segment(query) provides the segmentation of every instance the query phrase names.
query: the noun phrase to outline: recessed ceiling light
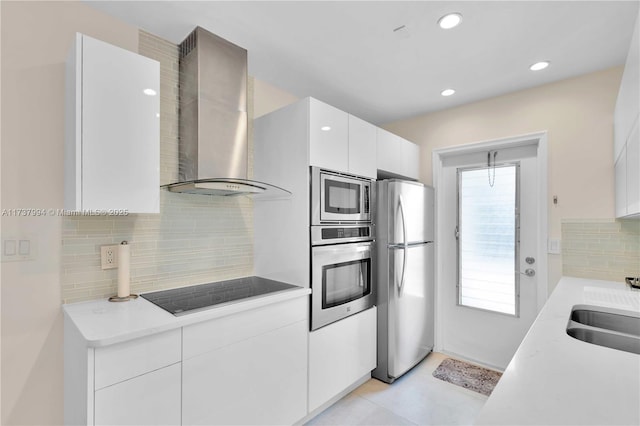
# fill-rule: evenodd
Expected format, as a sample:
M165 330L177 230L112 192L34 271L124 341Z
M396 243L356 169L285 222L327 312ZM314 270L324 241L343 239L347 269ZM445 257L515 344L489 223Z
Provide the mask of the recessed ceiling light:
M155 90L148 88L146 89L144 89L143 92L146 95L151 96L155 96L157 94Z
M535 71L541 70L547 68L550 64L550 62L548 61L542 61L533 64L530 66L530 70Z
M450 13L443 16L438 20L438 25L443 29L450 29L455 27L461 23L462 17L461 13Z
M321 127L321 130L324 131L330 131L331 129L331 127L329 126L325 126Z
M441 92L441 95L447 97L445 96L450 96L454 94L455 94L456 91L453 89L446 89Z

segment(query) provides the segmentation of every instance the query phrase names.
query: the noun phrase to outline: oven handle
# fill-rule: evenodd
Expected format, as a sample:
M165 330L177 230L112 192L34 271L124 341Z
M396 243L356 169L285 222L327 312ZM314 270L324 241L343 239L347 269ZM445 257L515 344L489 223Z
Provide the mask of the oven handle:
M407 246L407 233L405 217L404 210L404 204L402 195L399 195L399 204L402 221L403 231L403 242L402 246L403 250L403 265L401 279L400 284L398 289L400 294L403 288L405 279L406 263L407 255L406 250Z
M311 246L311 254L322 254L329 253L333 254L344 253L359 253L364 252L371 251L373 247L373 241L369 240L370 241L363 241L350 243L340 244L328 244Z

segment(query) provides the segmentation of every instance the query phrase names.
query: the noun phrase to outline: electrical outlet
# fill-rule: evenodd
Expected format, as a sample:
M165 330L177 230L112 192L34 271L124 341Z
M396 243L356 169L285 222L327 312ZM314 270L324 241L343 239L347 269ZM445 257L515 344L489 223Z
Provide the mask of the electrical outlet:
M106 245L101 247L101 269L110 269L117 268L118 264L117 251L119 245Z

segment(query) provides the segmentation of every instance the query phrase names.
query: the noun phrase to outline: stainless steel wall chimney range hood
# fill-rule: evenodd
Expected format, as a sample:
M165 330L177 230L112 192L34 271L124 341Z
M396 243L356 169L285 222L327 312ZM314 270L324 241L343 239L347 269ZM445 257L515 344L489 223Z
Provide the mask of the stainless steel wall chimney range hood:
M272 185L248 180L248 149L247 76L247 51L201 28L197 27L179 46L180 53L179 156L179 182L166 185L168 191L210 195L245 195L249 194L290 195L288 191Z

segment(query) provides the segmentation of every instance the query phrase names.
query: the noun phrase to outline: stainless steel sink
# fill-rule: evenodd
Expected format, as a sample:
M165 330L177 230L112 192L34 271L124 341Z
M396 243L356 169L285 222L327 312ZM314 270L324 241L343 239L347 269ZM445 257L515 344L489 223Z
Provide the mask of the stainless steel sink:
M584 325L610 330L623 333L632 334L636 336L640 336L640 316L631 316L635 313L628 311L623 311L602 307L593 307L585 305L576 305L572 310L570 319Z
M576 305L572 309L567 327L567 334L574 338L588 343L633 353L640 354L640 313L609 308L584 305Z

